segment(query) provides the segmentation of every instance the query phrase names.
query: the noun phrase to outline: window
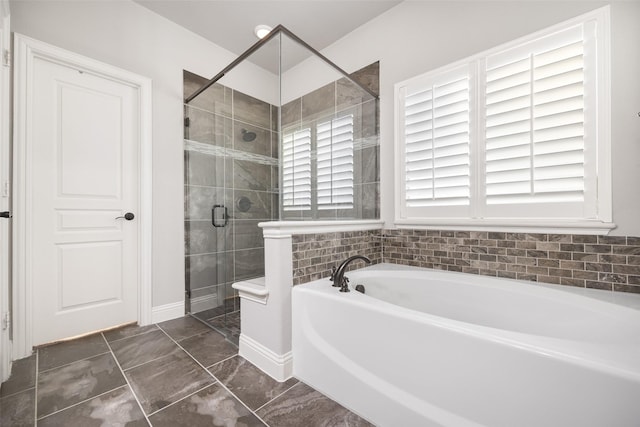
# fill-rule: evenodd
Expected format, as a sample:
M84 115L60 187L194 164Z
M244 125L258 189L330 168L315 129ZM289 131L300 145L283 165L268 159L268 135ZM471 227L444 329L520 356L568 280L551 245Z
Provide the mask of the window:
M467 67L444 73L436 77L421 82L411 88L404 98L405 156L405 202L407 207L413 208L447 206L470 206L470 179L469 78Z
M283 158L282 162L283 173L283 210L311 210L311 130L307 128L283 135Z
M285 211L354 209L354 156L353 115L346 115L341 117L322 122L313 128L306 128L299 131L284 133L283 138L283 207Z
M317 208L323 210L332 209L352 209L354 193L354 167L353 114L321 123L317 127Z
M611 222L608 111L608 98L605 32L608 15L604 9L510 44L425 74L396 85L398 157L400 164L398 223L416 223L415 218L427 223L460 225L472 223L500 224L502 218L520 225L540 221L545 224L592 221Z

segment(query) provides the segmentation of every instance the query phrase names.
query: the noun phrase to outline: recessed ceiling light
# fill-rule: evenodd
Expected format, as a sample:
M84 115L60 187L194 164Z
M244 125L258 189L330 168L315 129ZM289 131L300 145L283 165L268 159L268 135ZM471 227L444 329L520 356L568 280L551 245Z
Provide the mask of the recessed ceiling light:
M254 34L260 39L264 38L264 37L270 33L272 29L270 26L266 25L257 25L254 30Z

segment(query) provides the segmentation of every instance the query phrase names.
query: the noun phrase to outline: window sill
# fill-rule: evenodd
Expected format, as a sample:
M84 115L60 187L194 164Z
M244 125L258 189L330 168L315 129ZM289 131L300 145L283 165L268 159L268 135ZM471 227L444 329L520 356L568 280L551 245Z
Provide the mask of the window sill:
M613 223L591 220L533 220L511 219L471 220L441 218L441 219L404 218L395 220L395 226L400 229L426 229L472 231L487 231L529 233L578 234L606 235L617 226Z

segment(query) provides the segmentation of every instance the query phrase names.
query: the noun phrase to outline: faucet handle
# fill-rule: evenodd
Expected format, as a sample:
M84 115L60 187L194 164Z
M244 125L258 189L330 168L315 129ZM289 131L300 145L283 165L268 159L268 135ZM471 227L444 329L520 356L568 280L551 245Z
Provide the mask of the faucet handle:
M330 281L334 281L335 279L335 275L337 271L337 267L335 266L333 266L331 270L331 274L329 278Z
M350 292L349 285L348 287L349 281L348 277L344 276L346 277L343 277L341 287L340 292Z

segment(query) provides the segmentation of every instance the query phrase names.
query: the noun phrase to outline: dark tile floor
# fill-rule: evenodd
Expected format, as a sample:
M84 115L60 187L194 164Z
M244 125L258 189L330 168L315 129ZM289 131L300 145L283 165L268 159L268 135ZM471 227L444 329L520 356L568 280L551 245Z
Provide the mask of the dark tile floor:
M310 427L367 426L372 425L305 384L293 379L280 383L274 380L237 354L237 348L222 335L192 317L185 317L158 324L142 327L130 326L42 348L30 357L14 362L11 377L0 387L0 426L63 426L68 427L115 426L272 426Z
M233 343L237 346L239 341L240 329L240 311L237 311L226 313L219 308L216 308L196 313L192 313L192 315L213 328L225 336L225 338Z

